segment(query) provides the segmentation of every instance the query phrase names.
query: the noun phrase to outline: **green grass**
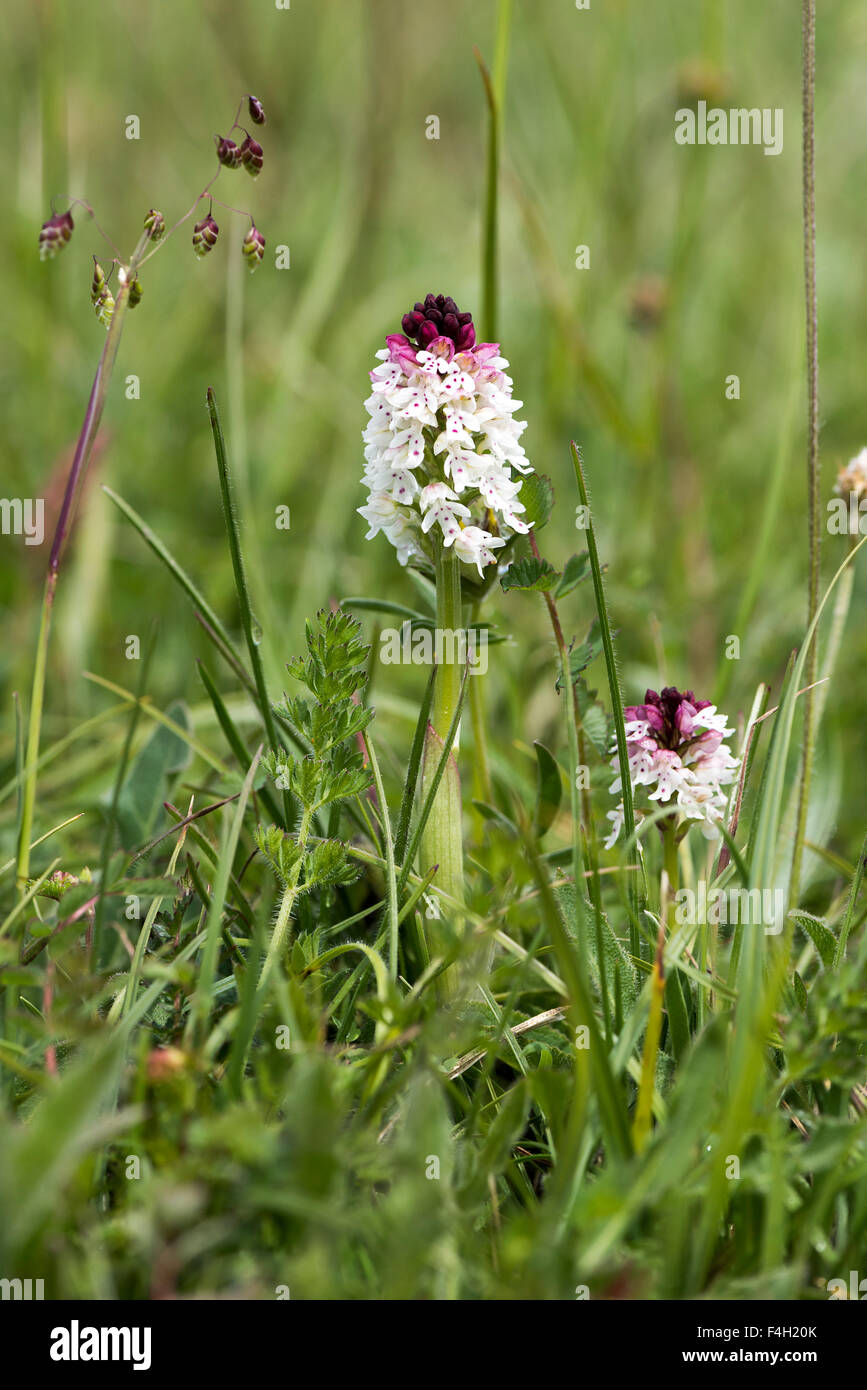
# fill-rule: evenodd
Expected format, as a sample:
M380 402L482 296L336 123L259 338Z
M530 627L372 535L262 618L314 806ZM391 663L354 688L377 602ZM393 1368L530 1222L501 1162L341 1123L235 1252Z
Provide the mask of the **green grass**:
M11 353L4 371L4 495L47 498L48 539L41 549L1 536L0 794L0 1274L45 1279L47 1297L144 1299L165 1294L348 1299L561 1299L586 1284L592 1298L826 1298L822 1281L862 1268L867 1241L867 1144L863 753L864 557L823 533L817 740L800 882L782 934L662 920L663 839L650 822L603 849L618 708L667 683L716 696L752 752L727 867L692 833L679 848L679 882L788 888L798 803L808 575L800 137L800 31L796 6L619 3L402 6L390 0L244 14L221 3L202 13L59 3L10 15L3 100L10 138L1 268ZM435 597L358 518L367 371L406 307L440 289L495 324L523 405L529 459L553 483L555 506L536 543L557 571L587 547L586 582L543 593L493 588L478 612L494 629L488 677L469 685L462 726L464 899L440 893L417 853L437 789L415 790L432 694L426 670L377 660L379 626L434 618ZM127 253L152 205L174 223L213 172L212 138L251 88L267 109L263 176L221 175L218 196L253 211L268 245L256 276L241 275L239 224L220 209L221 243L199 264L184 228L142 272L143 303L129 315L54 607L30 841L29 887L15 887L29 704L51 530L104 334L88 304L92 251L111 260L84 215L61 258L40 264L35 239L54 193L83 196ZM864 445L862 220L864 8L848 0L819 15L816 120L822 515L838 467ZM723 83L731 105L785 108L784 153L675 146L674 109ZM343 664L346 690L313 691L335 744L305 721L294 657L315 658L319 612L349 599L365 651ZM598 622L574 705L567 664ZM58 900L44 890L56 868L80 879ZM637 324L635 306L661 291L666 310ZM592 531L575 530L575 507L590 500ZM141 117L141 140L123 138L128 114ZM591 269L574 269L577 245L590 245ZM291 270L274 268L276 246L290 247ZM428 114L440 116L440 140L424 138Z

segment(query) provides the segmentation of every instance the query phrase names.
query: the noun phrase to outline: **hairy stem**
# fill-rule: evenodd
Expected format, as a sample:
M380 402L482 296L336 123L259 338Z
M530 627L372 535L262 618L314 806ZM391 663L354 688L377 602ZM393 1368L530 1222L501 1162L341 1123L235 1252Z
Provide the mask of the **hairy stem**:
M259 998L263 996L266 983L274 964L280 957L285 945L293 909L299 893L299 880L313 819L313 811L305 807L302 813L297 834L297 844L300 852L291 871L284 890L258 986Z

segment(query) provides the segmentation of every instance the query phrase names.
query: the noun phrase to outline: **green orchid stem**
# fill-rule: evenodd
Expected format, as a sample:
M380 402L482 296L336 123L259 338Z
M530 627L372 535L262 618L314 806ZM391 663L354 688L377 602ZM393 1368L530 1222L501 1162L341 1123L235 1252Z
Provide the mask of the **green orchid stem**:
M462 625L462 610L460 561L456 555L439 543L436 554L437 625L442 634L458 631ZM435 688L432 724L441 739L446 739L456 709L460 692L462 673L460 665L455 661L445 660L438 671ZM443 641L444 655L449 656L451 644Z
M489 804L492 800L492 789L487 742L487 724L485 708L485 675L475 670L468 690L473 738L473 794L475 799ZM477 602L472 608L469 621L471 626L475 626L479 620L480 606ZM485 823L482 814L478 812L476 829L480 836Z
M435 560L438 629L443 636L442 645L444 661L437 671L431 723L427 734L422 771L422 800L433 778L458 705L463 673L456 657L458 644L445 638L445 634L458 632L462 626L460 559L438 539ZM422 875L437 866L433 884L458 903L464 902L461 788L456 756L452 751L434 800L420 846L420 864ZM436 925L438 918L429 919L429 949L432 956L448 948L449 939ZM439 978L441 997L453 997L458 991L458 969L452 965ZM460 935L462 921L452 919L453 934Z
M676 924L675 912L679 881L678 819L675 813L661 823L663 843L663 861L666 881L661 925L657 944L656 963L654 967L654 988L661 989L669 1019L676 1018L684 1008L680 981L676 967L672 964L667 973L664 966L663 955L665 940L673 934ZM652 1003L649 1033L654 1016ZM670 1045L675 1046L676 1039Z
M674 904L679 882L679 871L677 829L677 816L672 816L663 822L663 850L664 866L668 883L666 901L666 923L670 931L672 925Z

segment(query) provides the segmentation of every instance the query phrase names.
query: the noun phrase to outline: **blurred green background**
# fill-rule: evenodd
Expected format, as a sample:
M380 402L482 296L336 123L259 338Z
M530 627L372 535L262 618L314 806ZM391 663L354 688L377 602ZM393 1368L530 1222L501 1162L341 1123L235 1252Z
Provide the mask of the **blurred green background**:
M205 262L194 259L188 223L145 268L143 304L128 319L100 440L62 580L48 685L45 744L112 702L82 671L134 687L124 639L160 624L147 690L162 707L181 696L209 723L193 657L210 655L206 640L165 571L99 489L106 481L147 519L233 625L237 622L205 401L210 384L221 405L237 479L252 586L275 696L282 685L282 663L300 647L304 618L332 598L364 592L412 602L415 593L384 538L364 541L361 428L373 355L413 301L432 289L478 312L487 113L473 45L493 62L498 8L494 1L294 0L285 12L268 1L179 5L43 1L6 10L2 102L7 192L0 261L5 318L3 496L44 497L55 511L104 334L89 305L91 254L112 255L79 209L73 241L58 260L40 264L36 237L53 195L86 197L113 241L128 255L152 205L171 223L185 212L215 167L212 134L226 132L242 94L253 91L267 109L262 177L224 171L216 195L252 213L268 241L263 266L249 278L239 256L245 221L215 208L222 238ZM541 548L557 564L579 547L568 440L583 445L628 699L640 699L647 683L723 689L729 714L748 709L759 680L776 683L804 630L806 547L800 135L800 8L795 2L595 0L582 12L569 0L514 0L503 136L499 334L522 401L529 459L555 481L559 508ZM839 467L867 442L867 402L859 347L867 328L864 241L867 10L859 0L840 0L819 12L817 130L823 506ZM538 596L495 598L495 617L514 642L495 648L489 699L499 759L538 736L559 742L549 628ZM836 847L853 855L862 835L863 566L821 741L817 811L837 825ZM47 550L0 537L2 780L13 772L13 690L27 694ZM681 148L674 143L674 110L701 98L731 106L784 108L784 153L773 159L757 148ZM61 819L106 789L125 725L119 718L73 746L42 780ZM376 676L375 699L397 771L423 675L393 668ZM568 635L584 636L593 597L581 588L564 605ZM97 824L90 817L55 842L86 858ZM13 853L14 798L0 807L0 854ZM831 576L846 542L824 536L823 575ZM740 637L741 660L724 662L727 635ZM292 509L288 533L273 524L278 505ZM140 377L140 400L124 398L127 375ZM740 377L740 400L726 400L725 377ZM291 269L275 268L276 246L290 247ZM590 269L575 269L576 246L590 247ZM140 117L140 139L125 139L127 116ZM426 139L428 116L439 117L440 139Z

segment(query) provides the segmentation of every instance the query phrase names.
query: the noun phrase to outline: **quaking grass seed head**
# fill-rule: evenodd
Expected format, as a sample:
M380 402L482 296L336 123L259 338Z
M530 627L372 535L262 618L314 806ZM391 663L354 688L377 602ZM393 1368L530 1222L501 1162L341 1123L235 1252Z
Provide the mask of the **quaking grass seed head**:
M115 301L108 284L102 268L94 256L94 269L91 286L91 302L94 307L98 320L107 329L110 325L115 306Z
M221 165L231 169L237 169L241 164L241 151L237 143L227 137L216 136L217 156Z
M91 289L91 303L96 306L107 287L104 271L94 255L93 260L94 268Z
M248 135L240 147L240 155L243 166L251 177L257 178L263 167L263 151L262 146Z
M141 301L143 294L142 286L140 281L137 276L131 274L127 267L120 266L118 272L119 283L123 286L128 286L128 303L130 308L136 308Z
M154 243L158 242L162 237L166 230L166 224L162 213L155 209L150 209L144 221L144 229L148 232L150 241Z
M248 96L248 109L251 121L260 126L265 124L266 119L264 109L261 102L252 94Z
M107 330L111 323L115 307L115 300L110 290L107 286L95 305L96 314L99 321Z
M254 223L247 232L242 245L242 253L252 274L264 258L265 239Z
M195 224L192 239L192 245L197 256L201 258L207 255L216 244L219 233L219 227L210 212L205 218Z
M74 227L72 214L68 211L61 214L55 214L42 225L39 235L39 252L41 260L52 259L64 248L71 238Z

